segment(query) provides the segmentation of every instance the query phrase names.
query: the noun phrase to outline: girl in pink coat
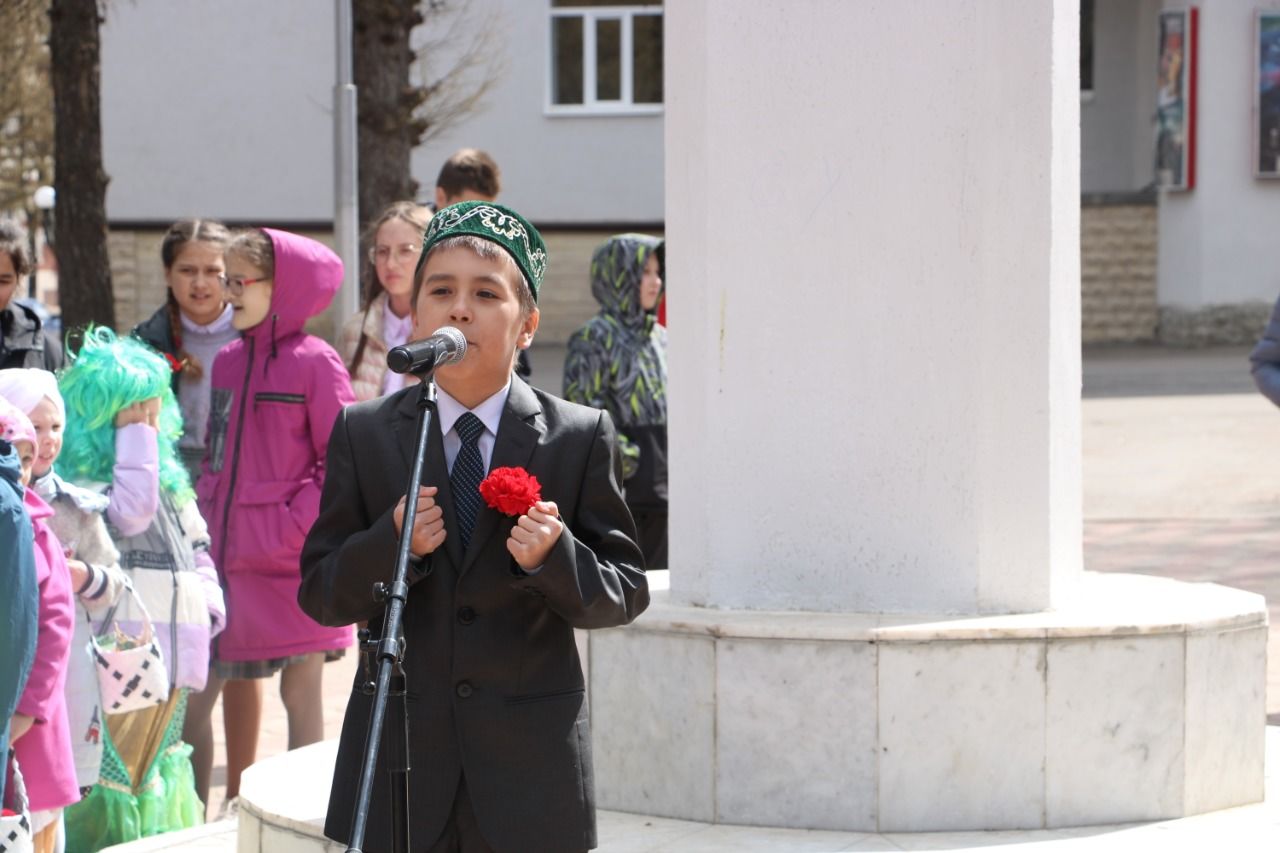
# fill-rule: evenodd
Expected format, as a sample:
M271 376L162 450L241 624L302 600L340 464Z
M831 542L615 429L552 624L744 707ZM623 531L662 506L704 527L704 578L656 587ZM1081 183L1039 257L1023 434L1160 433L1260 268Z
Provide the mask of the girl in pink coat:
M328 307L344 276L341 260L321 243L293 234L265 228L236 234L226 251L227 283L234 323L244 337L221 349L213 366L208 448L197 490L201 510L210 523L214 561L221 573L227 598L227 626L216 641L208 697L222 680L227 749L227 800L237 797L240 771L254 761L261 708L261 680L283 669L280 691L288 716L290 750L323 738L321 675L325 657L335 658L353 642L351 628L325 628L303 613L296 600L300 580L299 557L306 534L317 517L328 439L337 414L355 400L344 364L332 346L303 332L304 322Z
M11 724L11 743L26 782L36 851L53 850L62 808L80 800L64 690L73 631L73 604L70 575L61 545L47 525L53 511L31 488L25 488L24 503L33 526L36 579L39 592L38 635L35 658ZM36 433L28 417L10 402L0 397L0 435L16 447L22 462L22 484L28 487L35 459Z

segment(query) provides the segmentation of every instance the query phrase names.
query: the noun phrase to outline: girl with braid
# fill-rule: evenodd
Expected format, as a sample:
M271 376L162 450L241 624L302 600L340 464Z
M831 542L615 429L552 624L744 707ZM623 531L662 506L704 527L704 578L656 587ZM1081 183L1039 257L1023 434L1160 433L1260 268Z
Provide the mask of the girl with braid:
M161 250L167 293L166 302L147 320L136 327L133 333L165 356L174 368L171 387L179 402L185 428L179 443L181 458L193 482L198 476L205 448L210 396L210 379L214 357L222 347L240 337L232 322L232 310L224 291L225 268L224 253L230 238L227 228L220 223L210 219L184 219L173 224L164 237Z

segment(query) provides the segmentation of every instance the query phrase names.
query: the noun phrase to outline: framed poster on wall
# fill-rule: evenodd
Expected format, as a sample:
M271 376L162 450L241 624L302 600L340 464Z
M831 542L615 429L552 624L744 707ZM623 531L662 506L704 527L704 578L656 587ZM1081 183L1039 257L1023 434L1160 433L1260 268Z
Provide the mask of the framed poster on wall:
M1254 128L1254 175L1261 178L1280 178L1280 10L1258 11L1255 33Z
M1193 189L1195 182L1195 157L1198 9L1194 7L1185 10L1165 11L1159 15L1159 55L1155 161L1156 183L1161 189L1183 191Z

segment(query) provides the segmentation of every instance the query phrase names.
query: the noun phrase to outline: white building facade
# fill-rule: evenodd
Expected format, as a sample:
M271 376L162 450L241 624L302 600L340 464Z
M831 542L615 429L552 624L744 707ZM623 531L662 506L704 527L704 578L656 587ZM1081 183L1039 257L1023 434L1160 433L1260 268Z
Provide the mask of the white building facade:
M105 168L110 178L107 203L119 322L124 326L143 318L164 299L158 248L162 233L175 218L213 216L233 224L279 226L330 239L334 206L332 109L336 54L333 4L310 0L229 0L215 4L191 0L141 0L111 7L102 32L102 103ZM476 111L414 152L412 168L423 201L430 201L439 167L459 147L487 150L502 168L502 201L523 212L545 232L552 254L541 339L557 344L595 311L587 280L590 251L610 233L631 230L660 232L663 223L662 8L660 3L606 5L578 0L478 0L468 6L468 21L490 30L488 44L503 53L495 83ZM417 43L439 35L418 32Z
M1085 344L1160 340L1175 344L1242 342L1256 338L1280 286L1269 251L1269 229L1280 211L1280 182L1254 176L1258 7L1252 0L1201 0L1197 8L1195 187L1185 191L1156 190L1154 183L1161 13L1186 7L1159 0L1081 0L1082 326ZM102 33L104 160L111 179L107 198L120 323L137 321L162 298L158 237L174 218L200 215L235 223L283 226L328 238L333 218L332 115L335 28L332 5L313 0L140 1L112 6ZM608 234L632 229L661 234L666 217L662 176L666 156L684 156L663 144L664 100L689 82L663 79L662 3L588 0L474 0L468 12L473 25L485 28L502 70L479 108L414 151L411 167L427 201L442 161L461 146L488 150L503 169L503 201L526 213L548 236L552 259L542 343L559 343L595 310L586 278L590 252Z

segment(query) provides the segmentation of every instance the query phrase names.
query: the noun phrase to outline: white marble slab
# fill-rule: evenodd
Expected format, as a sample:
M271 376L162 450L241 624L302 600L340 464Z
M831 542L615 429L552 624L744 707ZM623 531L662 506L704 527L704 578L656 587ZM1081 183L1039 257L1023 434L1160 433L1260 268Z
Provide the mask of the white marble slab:
M1121 639L1056 640L1048 644L1047 732L1046 741L1046 826L1057 827L1174 817L1181 815L1184 775L1184 635L1167 636L1134 636Z
M879 661L879 819L881 832L917 832L935 830L1026 828L1042 826L1044 807L1044 739L1045 735L1044 642L1012 642L882 644Z
M237 853L261 853L261 823L257 815L246 809L241 809L237 815L238 822L237 833ZM329 774L332 775L332 768Z
M654 851L669 850L683 840L706 829L708 824L644 815L615 812L599 812L597 818L598 849L612 853L650 853Z
M592 638L591 697L595 780L598 806L690 820L714 821L715 655L714 640L701 636L633 632L625 630L598 632Z
M294 831L269 824L263 824L261 832L261 853L317 853L317 847L323 848L315 837L298 833Z
M677 849L682 853L769 853L832 853L850 849L856 844L872 837L864 833L846 833L716 825L680 839ZM659 850L672 848L655 848Z
M825 613L794 611L721 610L673 604L668 591L654 591L650 608L627 630L742 638L841 641L913 642L1080 638L1092 636L1113 637L1263 626L1268 618L1264 599L1256 594L1208 583L1187 583L1145 575L1084 572L1071 600L1048 612L980 615L924 614Z
M818 829L876 830L876 646L870 643L784 642L746 639L720 641L717 650L717 816L721 822Z
M1207 632L1188 635L1186 653L1186 813L1195 814L1238 804L1260 801L1263 796L1267 628L1257 628L1226 632Z
M1273 853L1280 848L1280 736L1280 728L1270 727L1265 736L1270 799L1263 803L1165 822L1014 832L951 832L875 835L830 833L707 824L607 811L598 814L601 853L688 853L714 842L726 850L752 850L791 853L796 850L892 851L907 850L979 850L1042 853L1133 853L1147 850L1174 853ZM336 740L268 759L266 770L259 772L252 802L242 790L242 818L246 807L264 815L264 823L272 824L290 816L281 812L301 810L290 818L290 824L311 828L295 841L311 840L310 853L340 853L342 846L320 838L320 829L305 818L324 804L300 802L289 793L300 772L314 772L316 754L332 753ZM216 829L228 823L155 837L109 849L113 853L154 853L161 850L190 850L202 853L230 853L237 849L234 834ZM269 847L252 846L253 853L277 853ZM245 840L257 840L256 833L250 832ZM844 846L847 837L860 839Z

